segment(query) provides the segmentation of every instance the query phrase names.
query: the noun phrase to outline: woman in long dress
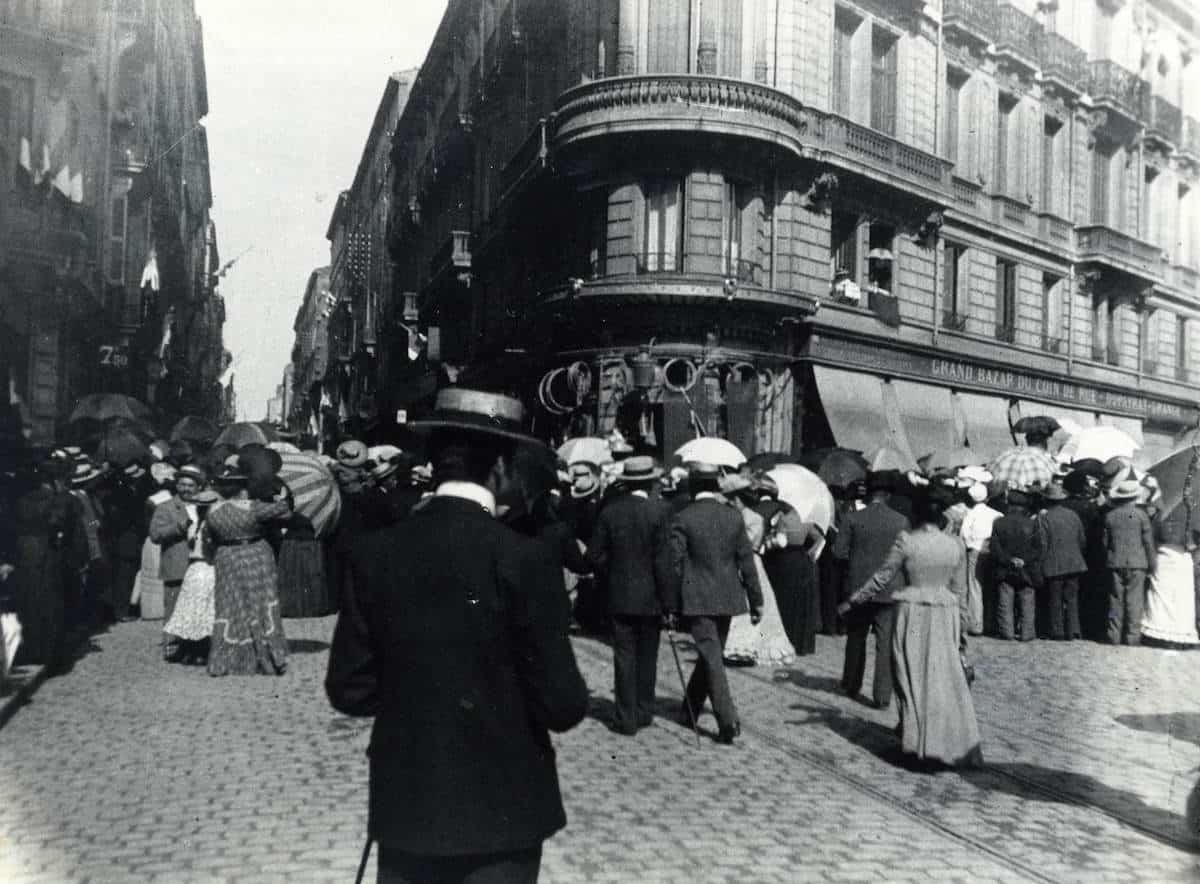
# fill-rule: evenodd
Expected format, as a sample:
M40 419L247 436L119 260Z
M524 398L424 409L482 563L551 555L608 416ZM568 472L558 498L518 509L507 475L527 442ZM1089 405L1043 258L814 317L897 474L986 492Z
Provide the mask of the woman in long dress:
M196 493L187 502L190 516L195 515L186 528L189 553L189 561L172 614L164 626L164 633L179 640L179 660L185 664L200 665L207 662L215 618L215 571L212 561L212 543L204 523L208 508L221 499L213 490L205 489Z
M879 570L838 609L844 614L852 607L866 602L889 585L898 572L904 575L904 587L894 593L896 612L892 649L894 686L900 719L897 730L903 753L919 761L970 767L982 765L980 737L964 665L965 641L959 603L965 571L965 548L961 539L943 532L943 512L949 502L938 489L926 489L913 500L913 530L900 533Z
M793 661L796 654L786 633L772 586L765 569L760 551L764 543L765 519L751 508L757 496L751 480L741 476L734 476L725 482L723 491L729 498L733 506L740 511L752 546L755 550L755 566L764 601L762 618L757 625L751 623L749 612L732 618L723 656L732 663L745 665L764 664L769 665L786 664Z
M778 498L778 486L769 476L761 475L754 480L758 499L753 508L767 522L763 532L768 538L781 535L785 543L765 543L762 552L763 564L769 579L785 632L798 657L815 653L816 637L821 616L817 568L812 551L824 544L824 536L816 525L805 522L792 506Z
M208 664L208 674L215 676L234 674L281 674L286 670L287 648L277 593L277 574L274 556L265 536L264 523L287 516L291 511L291 501L285 494L270 503L250 499L246 487L246 477L231 469L219 476L216 484L226 499L212 507L205 522L214 545L214 621Z
M1185 547L1185 520L1180 516L1155 521L1154 529L1158 552L1156 570L1148 579L1146 600L1142 626L1142 636L1152 642L1173 647L1192 647L1200 644L1200 637L1197 632L1194 565L1192 557Z
M317 538L311 520L298 513L294 513L284 524L278 559L279 588L282 616L290 618L326 616L333 611L326 575L322 544Z

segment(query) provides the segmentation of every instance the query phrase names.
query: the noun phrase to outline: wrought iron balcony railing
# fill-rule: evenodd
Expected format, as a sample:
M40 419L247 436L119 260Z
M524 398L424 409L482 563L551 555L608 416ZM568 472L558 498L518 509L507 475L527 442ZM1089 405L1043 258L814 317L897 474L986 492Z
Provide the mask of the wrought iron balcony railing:
M1108 60L1093 60L1090 65L1091 96L1096 104L1118 111L1131 120L1139 119L1143 104L1143 96L1147 93L1149 88L1146 82L1114 61Z
M998 30L998 17L997 0L945 0L943 15L944 28L954 30L983 44L988 44L994 41Z
M1015 7L1005 3L999 3L997 10L997 25L995 48L998 55L1020 64L1031 71L1037 69L1041 62L1045 30L1038 21Z
M1043 77L1077 93L1087 89L1088 68L1086 52L1058 33L1045 32L1042 55Z
M707 255L693 255L678 251L640 253L633 257L637 275L662 274L683 274L716 277L742 284L759 286L763 284L764 267L759 263L748 259L729 260L712 264L713 258ZM610 267L620 266L621 261L607 259L591 263L592 279L607 275Z
M1147 91L1143 94L1140 115L1147 128L1147 134L1173 146L1181 144L1183 133L1183 116L1181 110L1171 102L1162 96L1152 95Z

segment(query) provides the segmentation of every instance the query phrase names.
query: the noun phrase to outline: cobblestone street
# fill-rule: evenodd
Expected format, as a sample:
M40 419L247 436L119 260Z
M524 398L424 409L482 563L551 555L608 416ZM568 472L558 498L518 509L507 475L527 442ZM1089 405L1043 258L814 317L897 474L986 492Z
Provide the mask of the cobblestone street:
M634 740L614 735L605 726L611 704L611 652L598 640L576 639L577 656L593 692L593 712L583 725L557 740L569 827L546 846L543 882L706 881L1184 881L1200 875L1197 855L1185 849L1184 804L1200 763L1200 655L1084 644L975 642L976 698L988 767L972 773L917 774L897 767L892 755L894 712L875 710L836 693L843 639L819 637L818 653L785 670L733 669L732 686L743 717L744 736L733 749L702 742L669 719L681 695L668 648L660 653L660 720ZM350 720L329 709L321 687L333 619L287 622L293 650L290 673L281 678L209 678L202 670L161 664L155 623L124 624L99 637L68 675L49 680L0 732L0 880L352 881L365 826L367 721Z

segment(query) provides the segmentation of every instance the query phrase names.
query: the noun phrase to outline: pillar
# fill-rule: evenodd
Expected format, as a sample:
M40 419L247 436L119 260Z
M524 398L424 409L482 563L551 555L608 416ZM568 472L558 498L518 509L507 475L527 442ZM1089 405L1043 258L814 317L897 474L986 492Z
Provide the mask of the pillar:
M767 83L769 71L768 54L768 25L767 0L755 0L756 4L755 14L754 51L754 73L755 81L761 83Z
M618 22L617 75L632 75L637 73L637 59L636 55L637 35L637 0L620 0Z
M717 59L717 21L718 5L717 0L703 0L700 6L699 39L697 63L697 72L702 75L714 75L718 74Z

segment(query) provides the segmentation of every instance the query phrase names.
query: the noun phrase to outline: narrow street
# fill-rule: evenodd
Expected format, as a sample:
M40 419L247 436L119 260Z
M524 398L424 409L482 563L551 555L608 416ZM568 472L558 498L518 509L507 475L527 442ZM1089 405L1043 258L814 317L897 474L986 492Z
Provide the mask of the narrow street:
M1200 765L1200 666L1196 655L1088 644L976 642L976 699L988 767L980 772L923 774L897 768L891 753L893 718L837 693L843 640L819 636L818 653L787 669L732 669L732 684L744 721L744 737L731 749L702 741L670 720L681 696L668 648L660 652L660 720L634 740L614 735L605 726L611 703L611 652L596 639L575 639L576 654L593 693L593 712L581 726L556 741L570 826L547 844L542 880L550 882L1042 881L1184 881L1200 875L1198 856L1185 848L1183 807ZM211 679L202 670L161 664L155 623L124 624L99 637L70 673L48 681L0 732L0 877L6 881L352 881L365 829L367 721L347 719L328 708L321 686L334 619L287 621L293 654L287 676Z

